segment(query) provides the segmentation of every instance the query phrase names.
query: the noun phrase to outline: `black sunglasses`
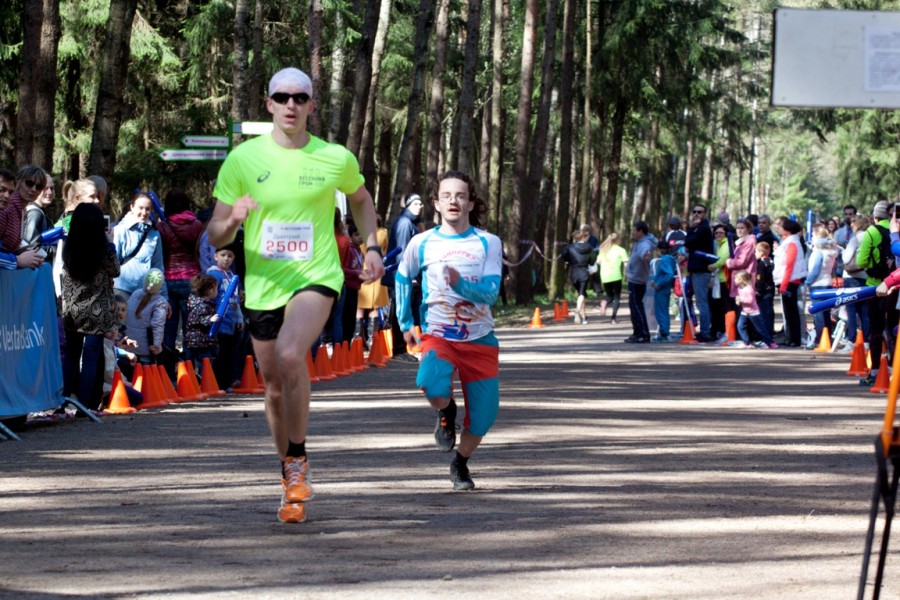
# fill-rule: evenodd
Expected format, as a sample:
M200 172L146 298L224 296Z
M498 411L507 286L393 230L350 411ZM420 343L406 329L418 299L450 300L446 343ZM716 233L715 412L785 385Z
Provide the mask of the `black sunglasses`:
M41 192L46 186L46 182L36 182L29 180L24 180L23 182L28 188L35 189Z
M278 92L271 94L270 98L276 103L282 105L286 105L289 99L292 99L296 105L305 105L310 99L310 95L302 92L291 94L283 92Z
M703 209L696 209L691 211L694 214L704 214L706 211Z

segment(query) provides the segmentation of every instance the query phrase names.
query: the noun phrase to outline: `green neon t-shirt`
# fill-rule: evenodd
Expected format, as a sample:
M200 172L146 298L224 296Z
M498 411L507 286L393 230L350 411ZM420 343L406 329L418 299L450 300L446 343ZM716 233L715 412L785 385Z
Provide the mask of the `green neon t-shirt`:
M277 144L270 134L243 142L229 153L219 172L214 194L218 201L232 206L236 199L248 194L259 204L259 209L251 211L244 223L244 247L246 266L246 307L256 310L269 310L285 306L297 290L313 285L321 285L339 292L344 282L334 231L335 190L351 195L364 184L356 158L343 146L328 143L312 135L308 144L300 149L288 149Z

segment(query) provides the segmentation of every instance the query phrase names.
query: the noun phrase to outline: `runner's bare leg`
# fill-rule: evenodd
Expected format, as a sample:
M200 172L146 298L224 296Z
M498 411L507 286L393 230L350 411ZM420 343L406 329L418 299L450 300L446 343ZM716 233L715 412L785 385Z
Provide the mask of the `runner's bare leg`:
M314 291L305 291L294 296L286 307L284 321L277 339L268 341L253 340L253 345L265 384L265 403L267 420L279 455L284 458L290 440L299 443L305 441L308 426L311 389L306 360L307 353L322 330L328 318L334 300Z

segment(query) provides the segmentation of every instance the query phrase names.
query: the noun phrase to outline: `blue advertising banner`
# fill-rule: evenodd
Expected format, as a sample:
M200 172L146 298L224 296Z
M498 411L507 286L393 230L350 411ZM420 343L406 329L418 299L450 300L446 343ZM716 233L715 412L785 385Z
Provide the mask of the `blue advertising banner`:
M36 270L22 269L0 271L0 417L7 417L56 408L62 404L62 372L53 280L52 267L48 264Z

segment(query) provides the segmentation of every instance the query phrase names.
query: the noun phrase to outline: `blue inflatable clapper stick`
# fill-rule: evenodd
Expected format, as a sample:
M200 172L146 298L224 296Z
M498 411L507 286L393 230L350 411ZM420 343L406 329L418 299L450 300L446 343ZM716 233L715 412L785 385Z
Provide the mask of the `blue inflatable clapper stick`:
M813 214L812 209L807 209L807 224L806 239L807 243L812 243Z
M398 246L392 250L384 257L383 261L386 265L390 262L401 253L403 249Z
M157 214L162 221L166 221L166 217L165 212L156 192L152 190L150 190L147 195L151 200L154 209Z
M858 293L869 286L863 286L865 287L839 288L812 288L809 290L810 298L814 300L819 300L833 298L833 297L850 295Z
M239 280L239 276L235 275L230 282L223 297L218 306L216 313L218 317L218 320L212 323L210 328L209 337L212 338L216 337L221 325L229 304L231 298L234 294L236 292Z
M40 246L50 246L55 244L66 237L64 227L60 226L45 231L41 233L41 237Z
M719 260L720 257L715 254L694 250L691 254L699 256L709 261L710 265L711 264Z

